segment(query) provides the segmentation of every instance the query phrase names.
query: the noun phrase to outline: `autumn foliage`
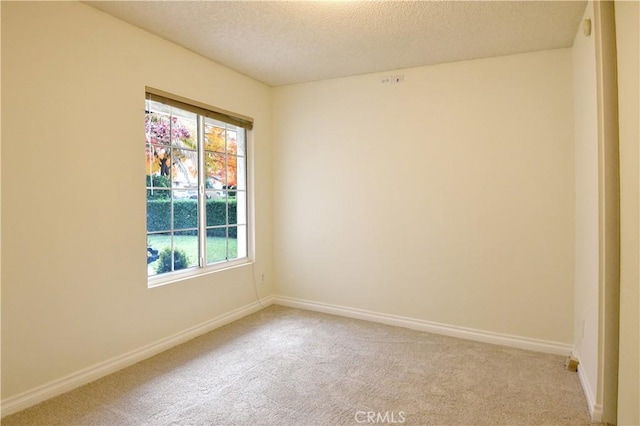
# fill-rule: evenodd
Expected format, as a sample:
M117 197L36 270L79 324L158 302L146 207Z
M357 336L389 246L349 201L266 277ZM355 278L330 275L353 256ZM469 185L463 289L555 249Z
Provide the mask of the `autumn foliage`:
M206 158L205 165L207 177L211 177L227 187L237 186L237 153L236 132L225 130L224 128L213 126L207 126L205 137L205 144ZM226 176L225 173L225 162L226 164ZM225 149L227 154L225 156Z
M171 118L155 113L147 113L145 122L147 175L152 175L171 176L171 169L176 165L177 160L192 167L197 167L197 160L195 165L188 164L193 162L191 158L187 158L186 151L181 151L175 150L173 157L175 157L172 163L172 146L176 148L185 148L194 149L198 146L193 136L194 132L190 129L176 117L172 116Z
M167 176L174 182L180 175L192 184L196 181L198 174L197 170L198 164L196 151L197 145L195 122L192 126L174 116L168 117L158 113L147 113L145 125L146 135L146 165L147 175L156 176ZM205 180L210 188L228 188L237 186L237 151L236 132L212 125L205 125Z

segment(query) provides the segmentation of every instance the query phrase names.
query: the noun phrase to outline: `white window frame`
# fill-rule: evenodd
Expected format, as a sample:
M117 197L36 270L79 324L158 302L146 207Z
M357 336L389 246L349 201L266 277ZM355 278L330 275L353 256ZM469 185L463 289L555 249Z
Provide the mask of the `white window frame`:
M149 87L145 87L145 112L147 98L150 94L156 98L163 98L169 102L159 102L170 106L172 101L192 107L196 110L206 111L212 114L207 116L231 124L236 124L229 121L237 120L245 130L245 155L244 153L246 187L245 191L246 205L246 257L222 261L208 265L206 263L206 254L199 251L204 245L202 240L206 240L206 203L205 199L206 189L202 177L205 152L203 140L204 116L198 112L198 148L199 174L198 197L198 236L199 254L198 265L181 270L147 276L148 289L186 280L244 266L253 263L255 258L254 208L253 175L253 119L242 115L233 113ZM145 216L145 242L148 236L147 221ZM227 218L227 233L229 228L228 217ZM145 194L147 188L145 183ZM227 245L229 239L227 234ZM172 227L171 232L175 232Z

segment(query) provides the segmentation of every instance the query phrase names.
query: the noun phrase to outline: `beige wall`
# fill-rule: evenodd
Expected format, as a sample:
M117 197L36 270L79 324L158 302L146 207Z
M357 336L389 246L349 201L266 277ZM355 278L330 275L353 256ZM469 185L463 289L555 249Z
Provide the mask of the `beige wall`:
M576 37L574 48L403 70L404 84L383 87L375 74L272 89L79 3L2 4L2 247L2 397L9 397L157 340L255 300L251 269L246 267L149 290L144 265L144 195L136 184L144 179L142 119L145 84L256 118L255 147L257 256L256 275L265 272L268 283L257 288L262 296L272 293L272 275L279 294L473 328L576 345L591 385L596 387L597 351L597 172L593 38ZM621 94L622 282L619 424L638 424L638 84L638 2L616 4ZM271 270L272 252L278 253L275 272ZM272 251L272 220L277 238ZM274 112L273 147L270 112Z
M618 402L618 425L640 425L640 344L640 302L639 285L640 281L639 264L640 257L639 242L639 225L640 221L639 196L640 181L639 164L639 124L640 110L639 106L640 44L640 8L637 2L615 2L615 10L618 64L618 82L621 202L621 249L620 310L620 344Z
M598 387L599 289L599 182L598 150L596 58L595 36L596 26L592 24L593 31L589 36L585 36L581 25L578 29L572 50L573 66L573 85L575 156L575 266L575 330L574 334L575 354L580 360L581 373L588 383L586 391L592 407L601 401L596 402ZM582 19L590 19L594 24L593 4L589 1Z
M572 344L574 337L574 172L571 49L549 51L403 70L405 83L391 86L380 85L379 75L367 75L275 88L274 103L274 221L277 293L284 295L490 331Z
M145 258L144 137L144 92L147 85L255 118L255 175L257 250L256 274L264 273L271 282L271 162L270 153L271 93L270 88L80 3L2 3L2 230L2 395L6 398L168 336L256 300L249 266L243 267L153 289L147 289ZM262 295L271 294L269 282L259 288Z

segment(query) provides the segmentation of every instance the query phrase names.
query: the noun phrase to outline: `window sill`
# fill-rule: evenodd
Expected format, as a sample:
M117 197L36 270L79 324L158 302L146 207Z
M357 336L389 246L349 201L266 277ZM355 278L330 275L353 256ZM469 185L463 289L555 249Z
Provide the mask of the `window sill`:
M211 265L205 268L194 267L186 270L149 277L147 283L149 289L163 286L212 274L253 264L252 260L248 258L244 258L228 262Z

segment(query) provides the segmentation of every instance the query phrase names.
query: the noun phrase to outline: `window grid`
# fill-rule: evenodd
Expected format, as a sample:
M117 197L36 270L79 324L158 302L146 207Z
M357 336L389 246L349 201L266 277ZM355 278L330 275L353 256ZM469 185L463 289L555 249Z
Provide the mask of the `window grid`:
M232 130L229 125L219 126L204 124L208 120L197 114L196 137L195 149L176 143L174 136L174 122L180 122L173 113L175 107L169 107L169 113L153 111L147 103L148 121L151 114L157 114L159 122L166 119L169 128L168 137L153 141L147 134L148 155L154 162L159 150L164 150L163 157L168 164L168 172L162 169L160 175L168 178L168 185L164 187L154 168L153 163L146 169L149 175L147 188L148 194L167 192L170 209L169 229L150 230L148 223L147 236L160 236L168 234L171 253L175 253L177 247L176 234L181 235L191 232L196 232L198 244L197 266L203 267L247 257L248 253L246 249L246 205L247 201L246 178L246 144L243 151L244 156L229 152L230 133L236 133L235 145L246 143L246 133L239 142L239 133L246 130L241 128ZM179 191L193 189L191 183L187 178L187 186L176 187L176 164L182 161L179 157L181 150L196 153L198 158L197 177L197 227L180 227L176 222L176 199ZM224 198L224 223L209 225L207 215L208 190ZM218 154L222 161L222 188L216 188L215 182L207 186L209 177L205 163L207 153ZM212 255L212 262L208 261L209 254L208 235L215 230L224 230L224 257ZM222 130L224 137L223 152L218 149L206 149L206 128ZM235 185L230 185L230 159L235 160ZM235 216L234 223L230 222L231 211L230 206L232 200L235 205ZM243 253L238 249L241 226L243 230ZM176 271L176 256L170 255L171 271ZM238 173L242 173L243 189L237 189ZM235 239L235 251L231 254L230 239ZM238 210L239 198L243 206L242 215ZM232 228L235 235L231 235Z

